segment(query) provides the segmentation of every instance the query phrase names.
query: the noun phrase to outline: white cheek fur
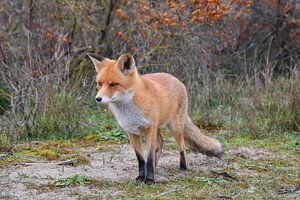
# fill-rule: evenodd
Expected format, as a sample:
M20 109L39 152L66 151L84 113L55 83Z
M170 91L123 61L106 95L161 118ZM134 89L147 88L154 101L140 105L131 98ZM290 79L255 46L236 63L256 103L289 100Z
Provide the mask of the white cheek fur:
M132 99L134 95L134 92L132 90L128 90L123 94L119 92L115 92L112 97L112 102L130 102Z

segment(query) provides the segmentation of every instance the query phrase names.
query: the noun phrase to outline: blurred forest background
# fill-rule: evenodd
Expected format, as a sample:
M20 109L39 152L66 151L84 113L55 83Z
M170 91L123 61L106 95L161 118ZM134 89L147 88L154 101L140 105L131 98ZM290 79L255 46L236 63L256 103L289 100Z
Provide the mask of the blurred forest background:
M94 79L94 68L86 55L88 51L114 59L126 52L134 54L140 73L159 72L169 72L184 82L188 89L190 97L190 113L201 128L212 130L224 129L234 131L238 134L248 134L251 138L268 137L290 133L299 134L300 128L300 2L296 0L170 0L166 1L144 0L139 1L109 0L55 0L51 1L41 0L1 0L0 7L0 150L8 150L20 139L43 139L80 137L93 133L99 133L102 139L113 138L119 140L126 138L106 109L99 108L94 101L96 90Z

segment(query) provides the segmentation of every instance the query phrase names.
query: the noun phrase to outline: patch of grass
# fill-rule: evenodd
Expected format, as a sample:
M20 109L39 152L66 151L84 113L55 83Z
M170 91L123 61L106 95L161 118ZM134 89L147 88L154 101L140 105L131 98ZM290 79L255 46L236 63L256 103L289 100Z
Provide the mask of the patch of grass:
M241 146L251 146L261 148L271 148L271 149L275 148L274 150L278 149L278 146L281 150L288 149L300 149L299 142L300 142L300 138L298 133L287 133L289 132L279 134L273 137L263 137L255 139L254 140L250 134L235 132L237 131L218 131L220 132L209 133L209 136L210 135L217 138L221 143L225 145L225 147L231 148L235 148Z
M76 174L69 177L61 179L55 181L54 185L57 187L65 187L78 185L83 186L92 184L99 183L94 179L90 178L86 176Z
M120 191L123 191L123 194L116 196L115 195L115 199L122 198L135 198L146 199L153 198L154 196L159 194L163 192L165 188L165 185L163 184L157 184L149 185L142 183L134 181L131 181L127 183L112 184ZM135 188L134 190L131 188Z
M209 130L216 130L223 129L232 130L236 132L241 132L248 135L253 139L264 137L270 138L279 135L283 135L287 132L291 133L296 132L300 135L300 83L299 78L287 78L279 76L273 79L270 79L268 84L257 84L257 77L253 77L253 83L248 76L243 78L249 79L249 82L239 82L225 79L222 74L210 79L207 87L193 85L189 90L190 100L190 109L193 114L194 120L199 127Z
M162 148L169 150L173 150L174 151L178 150L178 143L177 145L176 141L170 143L164 144L164 147Z
M79 138L72 140L75 144L82 147L93 146L97 146L100 144L98 143L105 144L111 144L124 143L128 143L129 141L127 136L122 130L115 128L117 129L113 129L104 133L91 134L86 136L82 138Z
M46 140L67 140L79 138L82 138L89 135L99 134L99 140L105 140L126 141L127 137L117 125L115 120L111 113L106 108L98 107L95 103L88 99L82 100L84 99L78 100L77 94L69 93L58 93L51 98L47 104L47 109L35 116L35 119L29 119L27 123L29 128L25 129L24 127L19 128L19 132L25 133L20 135L19 141ZM7 133L7 137L12 133ZM0 145L2 141L0 137ZM30 133L27 133L29 129Z
M115 119L109 111L105 108L102 113L103 114L94 115L90 116L90 121L94 123L99 123L99 128L94 131L97 132L97 135L94 134L90 136L87 136L86 139L93 139L97 141L109 141L124 142L128 142L128 138L126 133L118 126ZM97 117L101 117L101 119L97 119Z

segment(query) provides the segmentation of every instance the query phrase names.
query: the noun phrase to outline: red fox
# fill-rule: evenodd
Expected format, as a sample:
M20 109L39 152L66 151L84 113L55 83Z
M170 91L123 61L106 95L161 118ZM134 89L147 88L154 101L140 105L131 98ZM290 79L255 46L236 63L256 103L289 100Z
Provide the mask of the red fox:
M180 162L179 167L183 170L187 169L185 154L185 141L189 144L191 149L196 152L200 152L209 156L213 156L221 158L224 154L222 144L215 139L204 135L193 123L188 114L188 97L186 89L183 83L173 76L166 73L155 73L143 75L139 75L135 63L133 56L129 54L124 54L119 57L118 60L114 60L89 53L88 54L93 63L97 73L96 79L98 91L96 98L96 102L102 104L108 104L109 109L114 115L120 126L127 134L136 154L138 162L139 174L135 179L149 184L155 182L154 171L160 157L163 146L163 139L160 132L161 126L167 126L178 143L180 156ZM145 136L147 152L145 158L141 140L141 135Z

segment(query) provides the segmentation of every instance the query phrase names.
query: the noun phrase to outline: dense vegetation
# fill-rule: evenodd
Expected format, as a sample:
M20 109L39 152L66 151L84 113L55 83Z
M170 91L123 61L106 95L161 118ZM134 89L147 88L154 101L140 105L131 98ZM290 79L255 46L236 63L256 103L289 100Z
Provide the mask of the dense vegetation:
M92 52L115 59L124 52L131 52L135 57L141 73L158 72L167 72L173 74L186 84L190 98L190 112L200 127L210 130L224 129L247 135L251 139L289 134L299 135L300 126L300 4L295 0L243 0L225 1L217 0L165 1L124 1L120 0L82 1L73 0L37 1L18 1L2 0L0 4L0 117L0 150L7 151L20 139L50 139L83 137L90 134L98 133L102 139L126 140L126 136L116 125L110 113L104 108L99 108L94 102L95 91L94 70L91 63L86 56L86 52Z

